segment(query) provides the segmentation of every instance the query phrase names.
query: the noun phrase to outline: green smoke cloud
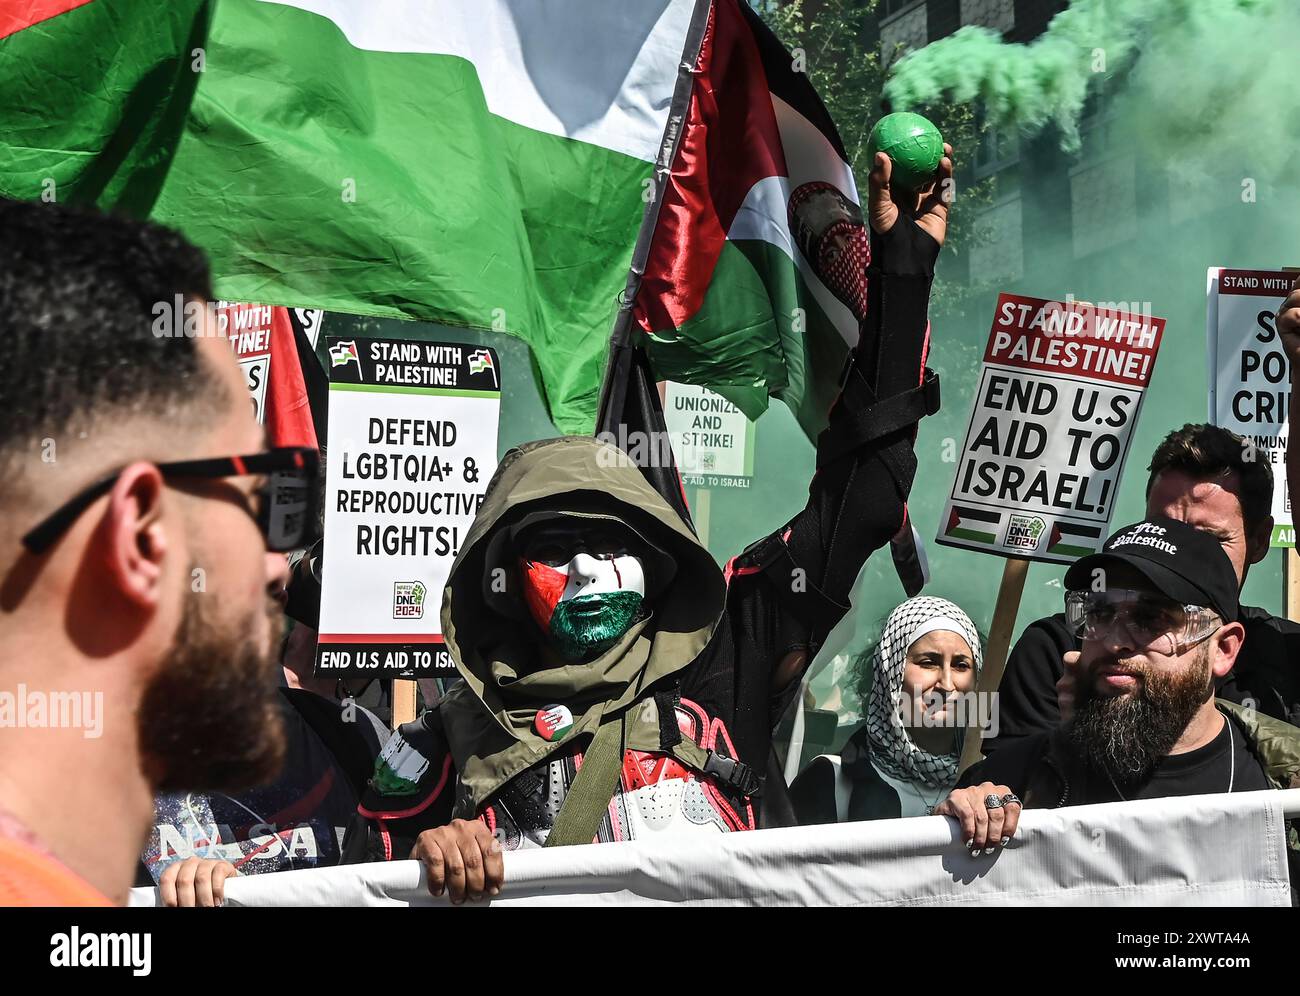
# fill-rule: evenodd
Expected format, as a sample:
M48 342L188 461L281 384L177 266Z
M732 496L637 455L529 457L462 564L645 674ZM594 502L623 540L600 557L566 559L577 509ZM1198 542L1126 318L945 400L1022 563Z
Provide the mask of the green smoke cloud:
M1147 151L1248 166L1261 178L1279 177L1294 155L1300 115L1300 87L1296 86L1294 44L1300 33L1300 5L1293 0L1080 0L1055 17L1044 34L1027 44L1009 44L987 29L969 26L900 60L885 90L897 110L949 100L981 103L992 122L1034 133L1050 123L1059 129L1063 149L1072 152L1079 149L1079 121L1091 93L1101 90L1112 96L1115 115L1138 125L1132 138Z
M1165 337L1131 445L1112 521L1114 527L1143 518L1146 462L1162 437L1174 427L1207 420L1206 268L1216 266L1271 268L1300 265L1300 64L1300 0L1077 0L1039 37L1025 44L1005 43L992 32L971 26L899 60L885 90L895 110L968 102L981 106L990 123L1022 136L1013 167L998 172L994 197L1015 207L1011 230L990 227L974 251L1015 249L1015 275L1002 276L972 261L968 304L948 314L942 293L934 298L934 363L946 384L943 411L922 423L917 443L920 465L909 508L930 541L953 478L953 464L944 462L944 444L963 439L997 291L1115 303L1167 319ZM993 600L988 559L930 544L933 594L953 598L978 620L990 619ZM1060 569L1036 564L1030 573L1018 625L1061 609ZM1251 569L1242 602L1276 611L1281 608L1279 551ZM890 607L871 595L894 586L887 558L870 562L855 596L881 617ZM956 148L957 164L971 163L975 149ZM865 646L868 612L852 647ZM1283 486L1283 467L1273 462L1276 486Z

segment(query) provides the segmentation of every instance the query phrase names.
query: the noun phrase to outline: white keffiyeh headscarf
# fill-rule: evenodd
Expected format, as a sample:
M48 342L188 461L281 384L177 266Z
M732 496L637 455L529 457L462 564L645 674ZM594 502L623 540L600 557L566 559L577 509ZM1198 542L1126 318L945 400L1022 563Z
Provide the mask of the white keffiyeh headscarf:
M912 740L899 711L902 686L908 651L915 642L928 633L940 630L961 634L971 648L977 682L982 666L982 649L979 635L969 617L955 604L942 598L919 596L901 603L889 615L879 642L871 657L872 676L870 698L867 709L867 733L871 759L880 770L898 779L922 784L931 788L951 786L957 778L958 754L935 755L921 750Z

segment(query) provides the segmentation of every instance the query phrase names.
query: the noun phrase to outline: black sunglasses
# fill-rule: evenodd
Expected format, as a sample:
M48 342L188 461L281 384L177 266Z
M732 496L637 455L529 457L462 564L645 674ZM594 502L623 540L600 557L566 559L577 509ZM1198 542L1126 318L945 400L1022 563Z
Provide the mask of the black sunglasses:
M256 454L155 464L166 478L217 478L267 474L267 481L254 493L258 499L250 512L263 534L268 551L282 552L307 546L316 538L319 455L315 449L285 447ZM92 503L111 489L118 477L119 471L91 485L63 504L22 537L22 543L32 553L41 554L50 548Z

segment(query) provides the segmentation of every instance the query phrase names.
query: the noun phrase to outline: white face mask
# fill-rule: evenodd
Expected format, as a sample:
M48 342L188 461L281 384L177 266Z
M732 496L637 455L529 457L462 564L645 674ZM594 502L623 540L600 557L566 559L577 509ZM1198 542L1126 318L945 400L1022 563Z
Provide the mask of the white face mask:
M567 563L551 569L567 576L567 582L559 600L566 601L580 595L603 594L616 591L633 591L643 596L645 592L644 568L641 559L629 553L612 558L599 558L586 553L578 553Z
M615 642L640 614L645 592L644 565L639 557L628 554L601 558L581 551L563 564L553 565L532 561L521 561L524 596L531 615L541 629L567 657L580 658Z

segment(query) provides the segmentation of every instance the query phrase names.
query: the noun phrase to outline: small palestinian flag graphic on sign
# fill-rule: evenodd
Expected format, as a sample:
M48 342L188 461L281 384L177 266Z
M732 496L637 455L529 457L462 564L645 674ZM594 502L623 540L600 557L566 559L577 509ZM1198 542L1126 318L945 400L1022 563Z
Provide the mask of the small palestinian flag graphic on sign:
M953 505L947 525L944 532L945 536L990 545L995 544L1002 517L1000 513Z
M1102 530L1100 526L1090 526L1070 523L1058 520L1054 523L1048 544L1047 553L1060 556L1081 557L1094 553L1099 548Z
M337 343L328 347L331 363L331 368L345 365L349 363L356 363L359 376L361 368L359 353L355 341Z
M468 364L471 375L482 373L485 369L491 372L494 385L499 389L499 383L495 366L490 353L485 349L478 349L469 355Z

